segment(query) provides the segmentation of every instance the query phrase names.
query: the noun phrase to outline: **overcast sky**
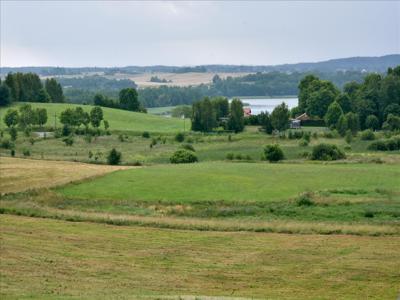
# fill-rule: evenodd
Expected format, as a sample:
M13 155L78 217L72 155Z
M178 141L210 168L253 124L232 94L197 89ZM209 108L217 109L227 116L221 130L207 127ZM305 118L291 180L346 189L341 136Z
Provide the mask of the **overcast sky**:
M387 54L400 53L400 1L330 1L228 2L171 2L105 1L1 1L1 66L102 66L157 65L241 64L264 65L314 61L353 56L379 56Z

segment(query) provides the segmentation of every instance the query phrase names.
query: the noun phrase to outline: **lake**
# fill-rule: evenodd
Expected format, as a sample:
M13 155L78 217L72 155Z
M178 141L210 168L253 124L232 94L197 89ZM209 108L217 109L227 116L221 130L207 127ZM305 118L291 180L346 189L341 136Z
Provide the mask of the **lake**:
M288 105L289 110L290 109L294 107L298 106L298 97L288 98L246 98L248 97L243 98L237 97L245 104L244 107L250 107L251 109L251 114L253 115L257 115L263 112L267 111L271 113L275 107L279 105L283 102Z

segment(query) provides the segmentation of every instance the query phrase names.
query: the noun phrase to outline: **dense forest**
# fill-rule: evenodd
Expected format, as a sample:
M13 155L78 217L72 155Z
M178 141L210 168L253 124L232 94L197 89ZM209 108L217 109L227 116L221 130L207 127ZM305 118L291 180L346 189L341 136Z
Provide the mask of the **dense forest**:
M13 102L64 102L65 98L63 94L63 90L60 84L54 78L49 78L42 82L38 75L34 73L9 73L1 83L0 81L0 106L5 106L10 104Z
M127 79L116 80L118 79L109 79L105 77L96 75L94 76L73 77L71 78L61 77L57 78L57 79L63 87L65 96L68 102L75 103L93 103L94 96L98 93L100 93L107 97L113 98L117 98L120 90L127 88L136 88L136 84L132 81Z
M393 69L389 68L386 75L374 74L368 74L362 83L351 81L344 85L343 91L338 90L331 81L323 80L314 75L309 75L303 78L299 85L299 106L291 111L293 115L298 115L305 112L312 117L320 118L324 118L328 126L339 131L343 136L349 128L354 134L357 130L366 128L373 129L386 128L390 130L400 130L400 65Z

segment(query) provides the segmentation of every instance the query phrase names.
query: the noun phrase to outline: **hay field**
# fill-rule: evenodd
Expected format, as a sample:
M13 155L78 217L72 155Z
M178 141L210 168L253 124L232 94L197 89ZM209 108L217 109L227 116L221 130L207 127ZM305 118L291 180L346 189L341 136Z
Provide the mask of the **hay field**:
M32 189L52 187L65 184L86 178L102 175L117 170L131 168L129 167L117 166L99 165L60 161L54 161L36 160L4 157L0 157L0 194L19 192Z
M248 233L200 232L105 225L101 224L75 223L44 219L1 215L0 219L2 224L0 249L2 254L0 292L1 298L58 299L169 299L207 299L203 295L219 297L244 297L258 299L394 299L398 296L400 277L400 237L370 237L330 235L295 235L260 233ZM198 295L191 298L177 295Z
M206 84L211 83L214 75L218 74L221 78L225 78L229 76L234 77L240 77L246 75L250 73L210 73L208 72L204 73L192 72L187 73L146 73L134 75L129 75L129 79L133 80L140 88L145 87L156 87L161 85L178 86L184 86ZM150 82L151 77L156 76L161 79L171 80L173 82L164 83Z

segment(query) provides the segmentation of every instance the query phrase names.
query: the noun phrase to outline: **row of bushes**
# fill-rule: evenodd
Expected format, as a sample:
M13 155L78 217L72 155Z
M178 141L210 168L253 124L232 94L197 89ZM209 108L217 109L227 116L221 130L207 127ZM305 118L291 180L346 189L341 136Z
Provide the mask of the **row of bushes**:
M383 140L379 140L374 142L370 144L368 148L369 150L382 151L391 151L400 150L400 136L396 136L389 139Z

